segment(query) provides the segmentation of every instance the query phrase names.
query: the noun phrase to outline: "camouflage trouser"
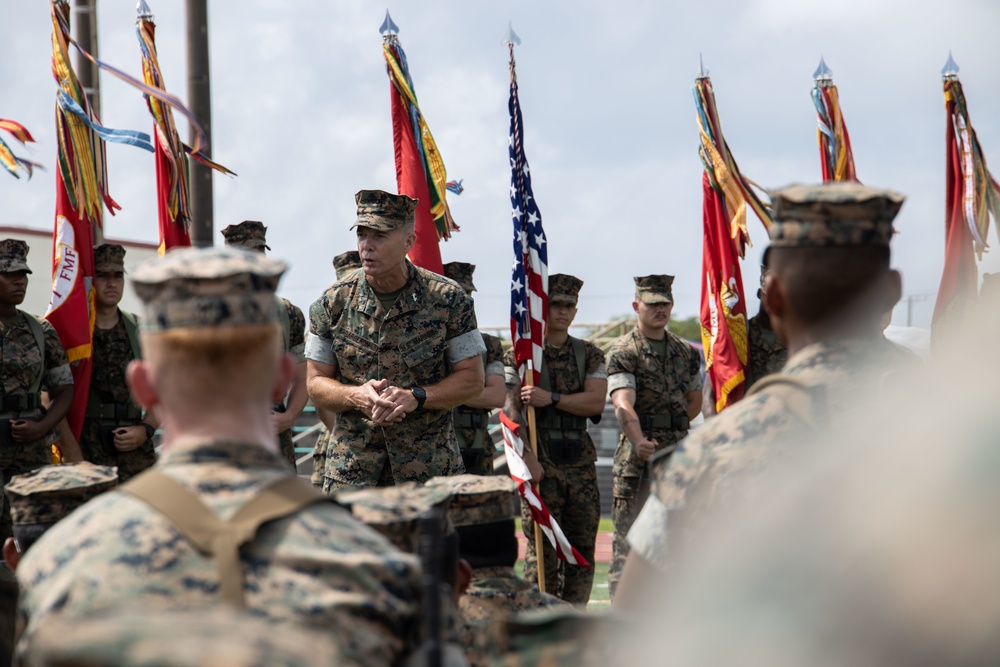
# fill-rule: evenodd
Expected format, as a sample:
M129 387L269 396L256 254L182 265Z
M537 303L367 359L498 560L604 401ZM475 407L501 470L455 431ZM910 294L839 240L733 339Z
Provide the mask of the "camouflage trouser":
M114 466L118 468L119 483L123 483L154 465L157 460L153 440L149 439L136 449L126 452L119 451L112 444L101 440L101 432L102 422L97 420L85 419L79 442L83 456L85 460L96 465ZM105 426L116 427L114 422L103 422Z
M281 454L290 464L293 470L297 471L295 449L293 441L292 429L288 429L278 434Z
M570 543L593 566L596 540L600 518L600 499L595 464L591 464L561 468L550 475L548 469L539 487L539 494L562 529ZM593 583L594 571L592 567L587 568L570 565L558 559L554 550L547 540L543 537L546 592L576 605L585 606L589 600ZM524 578L529 581L537 581L537 558L534 543L534 524L526 503L522 502L522 524L528 542L525 560Z
M613 599L629 550L629 546L626 539L629 531L649 492L648 480L642 477L624 476L615 476L613 482L613 502L612 517L614 528L614 533L612 549L612 559L609 569L608 581L609 585L609 594Z
M324 476L326 464L326 449L329 441L330 433L326 426L321 427L315 443L313 454L313 469L311 477L312 486L322 489L324 481Z

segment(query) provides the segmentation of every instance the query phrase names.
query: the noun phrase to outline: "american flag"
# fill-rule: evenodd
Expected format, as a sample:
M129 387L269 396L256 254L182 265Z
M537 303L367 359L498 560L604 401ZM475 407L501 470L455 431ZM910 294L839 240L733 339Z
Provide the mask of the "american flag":
M523 379L526 371L525 364L531 360L532 384L538 385L544 345L543 330L547 308L548 273L546 240L539 211L532 193L529 167L523 151L522 117L518 97L512 45L511 46L511 81L509 105L510 119L509 154L511 169L510 195L512 208L514 261L512 271L511 296L511 330L515 360Z
M551 515L544 502L531 486L532 476L523 458L524 444L519 435L519 425L514 422L501 411L500 418L507 462L510 475L515 482L523 499L527 504L532 517L555 550L558 558L571 564L583 567L592 567L586 559L569 541L555 519Z

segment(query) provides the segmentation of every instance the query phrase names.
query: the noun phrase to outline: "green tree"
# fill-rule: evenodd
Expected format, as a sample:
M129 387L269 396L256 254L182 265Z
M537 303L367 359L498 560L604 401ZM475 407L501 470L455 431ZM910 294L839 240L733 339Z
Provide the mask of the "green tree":
M684 319L676 319L672 318L669 324L669 330L676 335L689 340L697 342L701 341L701 328L700 319L696 316L692 316Z

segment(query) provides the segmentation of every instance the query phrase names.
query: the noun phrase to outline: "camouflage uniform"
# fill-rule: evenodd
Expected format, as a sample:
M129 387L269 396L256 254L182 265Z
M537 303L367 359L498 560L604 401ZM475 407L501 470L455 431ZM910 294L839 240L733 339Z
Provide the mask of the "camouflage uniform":
M596 465L597 455L596 448L587 431L587 418L579 417L550 406L536 409L538 459L546 474L538 486L541 497L571 544L592 564L600 518L600 493L597 483ZM553 392L571 394L583 392L585 380L607 378L603 353L590 342L569 337L565 344L557 348L546 342L543 353L542 387L547 383ZM592 567L587 568L570 565L558 559L550 543L545 540L544 556L546 591L573 604L586 604L591 594L594 571ZM534 523L526 503L521 504L522 525L527 541L524 575L528 581L537 581L537 560L534 541ZM562 288L559 274L550 277L550 303L555 295L563 296L573 288ZM509 350L505 357L509 383L516 374L513 355ZM574 346L583 343L584 369L582 382ZM573 291L573 303L583 281L567 276L578 283Z
M788 357L788 351L784 344L778 339L776 334L773 330L763 327L760 322L760 315L756 315L748 320L748 345L749 355L745 386L748 391L759 380L767 375L780 371Z
M276 626L291 624L316 628L337 637L346 656L367 664L394 665L416 647L421 589L419 563L297 479L280 456L260 445L205 437L189 437L172 442L155 467L120 489L104 493L54 526L27 552L19 567L23 587L19 619L24 630L18 645L20 655L31 649L36 632L54 618L79 619L117 602L161 602L177 608L212 608L226 599L226 582L238 576L240 605ZM144 304L143 331L150 334L177 329L274 325L279 320L274 292L285 265L250 253L209 248L175 250L136 269L131 279ZM308 496L308 501L257 526L247 535L233 532L246 508L273 498L276 484L289 493ZM212 546L204 550L183 520L168 517L168 503L187 499L202 507ZM177 491L159 499L142 491L152 479ZM223 556L232 556L233 569L225 570Z
M424 536L421 520L433 511L444 511L444 531L446 538L442 566L455 568L454 575L457 579L457 537L448 513L453 491L449 485L422 484L418 482L404 482L394 486L362 489L342 489L333 493L337 502L347 506L355 517L384 536L399 549L408 553L424 555L421 549ZM464 665L464 648L461 643L464 624L461 613L453 601L451 585L446 585L440 590L441 612L444 626L441 630L444 641L445 666ZM419 653L413 654L407 664L422 665L423 652L427 646L426 637ZM450 553L447 547L448 536L452 539ZM429 563L424 563L426 572ZM421 615L426 618L427 610Z
M496 454L496 449L489 434L489 423L490 410L462 405L452 411L456 434L466 472L479 475L493 475L493 460ZM485 376L504 376L503 349L501 341L498 337L482 333L483 341L486 348L483 358ZM451 262L444 265L444 275L458 283L469 295L476 290L472 279L476 265L462 262Z
M501 622L496 641L500 648L493 665L500 667L603 667L607 665L631 664L622 660L622 640L631 627L612 614L586 614L570 609L560 608L525 612Z
M266 620L226 608L195 610L170 610L144 606L126 606L102 610L83 619L57 620L40 629L28 662L39 667L55 667L67 665L87 665L91 667L201 667L208 665L224 665L231 667L311 667L317 665L360 667L363 663L348 659L328 633L286 624L278 630Z
M286 312L288 325L285 325L285 317L281 320L285 333L287 344L285 351L291 355L297 365L305 362L304 352L305 334L305 318L301 309L294 305L286 299L282 298L280 300ZM278 436L282 454L289 462L293 468L297 470L295 449L292 428L279 432ZM284 402L275 405L275 411L284 412L286 408Z
M757 386L753 392L687 437L670 459L655 457L653 493L628 535L628 543L648 562L666 570L711 508L737 506L741 501L735 480L762 474L773 463L798 451L805 432L825 429L829 421L849 419L848 406L856 404L867 388L878 386L886 370L908 362L880 336L870 340L843 340L820 342L805 347L790 358L779 375ZM887 246L892 235L892 221L902 202L901 196L855 184L838 183L812 188L797 186L772 193L776 213L770 231L772 247L861 246ZM670 516L669 534L666 513Z
M334 379L346 385L359 386L370 380L387 379L391 385L407 388L436 384L449 375L451 365L483 353L484 347L471 300L454 282L407 262L408 279L392 306L386 311L361 270L337 283L310 307L310 330L306 347L306 358L335 368ZM376 426L357 409L339 414L327 453L325 492L344 486L385 485L407 481L423 481L435 476L464 472L449 410L418 409L400 423ZM397 229L413 218L414 200L378 191L358 192L358 225L385 230Z
M112 429L141 424L144 411L132 400L125 376L127 365L136 357L128 327L133 329L131 333L138 348L137 318L131 314L126 315L119 309L117 323L111 329L94 328L93 336L92 373L89 390L87 410L81 433L80 444L84 459L98 465L117 467L120 480L125 481L153 465L157 459L151 437L136 449L129 451L120 451L114 446ZM95 248L95 272L124 273L124 247L114 244L104 244Z
M609 395L622 388L634 389L635 393L634 408L644 435L657 441L657 450L667 456L687 434L689 426L686 394L701 391L700 355L691 345L669 331L665 331L665 359L637 327L614 342L607 356ZM614 532L613 555L608 578L610 595L614 595L628 551L626 536L648 493L647 465L635 453L632 444L622 431L617 444L613 470L613 514ZM636 279L637 292L636 299L651 303L673 301L671 287L673 276L645 276Z
M314 447L313 458L313 470L311 476L311 482L313 486L322 489L325 477L326 457L326 450L330 442L330 432L326 425L321 424ZM354 272L361 267L360 253L353 249L335 256L332 262L336 272L337 282L349 274ZM327 291L332 289L332 285Z
M284 333L284 351L292 356L297 364L305 363L304 350L305 320L302 310L284 298L278 298L285 312L279 317ZM228 246L259 252L269 251L270 247L266 245L266 237L267 227L260 222L247 220L235 225L230 225L221 231ZM277 434L282 454L289 462L293 469L297 470L295 449L292 430L288 429ZM285 413L286 407L283 400L273 407L276 412Z
M0 474L5 485L14 475L27 472L51 463L52 459L51 445L59 440L59 429L54 429L35 442L17 443L10 439L9 419L40 419L44 414L38 391L74 383L67 356L56 331L48 322L19 310L12 316L0 319L0 432L0 441L4 442L0 450ZM0 273L31 272L26 261L28 246L21 240L5 239L0 242ZM4 496L0 517L0 543L12 535L9 500Z
M118 478L114 468L98 466L85 462L77 462L42 467L25 474L15 476L4 490L11 503L14 534L18 553L24 553L44 531L91 498L115 486ZM0 664L10 666L14 648L18 586L7 567L3 567L0 590Z
M496 551L504 551L502 546L498 549L489 541L498 538L510 538L511 563L515 557L516 542L514 520L518 512L518 494L516 484L507 476L480 476L467 474L452 477L432 479L427 486L442 486L450 489L453 495L449 510L450 519L460 533L460 553L473 568L469 587L459 600L459 608L464 619L463 642L470 667L487 666L491 664L489 657L494 648L490 643L490 626L518 612L553 606L569 606L558 598L541 592L537 586L518 577L511 565L489 565L482 568L481 563L497 563ZM460 532L467 526L478 526L490 531L481 545L466 544L466 538L472 536L482 537L484 533L478 532L473 534ZM476 557L494 550L484 562Z

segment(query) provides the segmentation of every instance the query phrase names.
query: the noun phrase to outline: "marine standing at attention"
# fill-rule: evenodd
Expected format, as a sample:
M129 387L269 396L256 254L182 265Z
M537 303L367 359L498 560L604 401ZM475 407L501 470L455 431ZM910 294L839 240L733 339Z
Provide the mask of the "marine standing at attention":
M674 278L668 275L650 275L635 278L635 299L632 306L637 315L636 327L613 343L607 357L608 385L616 416L621 429L613 467L613 509L614 537L612 562L609 569L609 592L613 599L628 550L626 535L649 493L648 461L656 452L671 451L688 432L690 422L700 412L701 392L700 355L691 345L667 330L673 305L672 285Z
M549 297L540 385L521 388L512 353L508 351L506 363L508 393L504 411L510 418L522 421L522 406L535 406L538 435L538 458L526 448L524 456L534 479L538 480L540 495L570 542L588 562L593 563L600 516L600 498L596 469L596 448L587 431L588 418L599 420L606 404L607 376L603 353L592 343L570 336L568 331L577 313L577 304L583 281L571 275L555 274L549 277ZM591 594L594 572L593 567L580 567L560 561L548 541L544 545L544 563L546 575L546 591L576 605L585 606ZM526 503L522 503L522 527L528 539L524 573L527 580L537 582L537 559L534 540L534 524Z
M51 445L59 439L58 423L67 415L73 400L73 379L66 353L56 331L49 323L19 309L25 297L30 271L27 262L28 245L24 241L13 239L0 240L0 390L0 469L4 485L15 475L26 473L52 462ZM5 495L0 514L0 541L12 536L10 505ZM76 461L81 459L79 450L73 451L68 448L63 451L63 460ZM51 400L47 409L42 406L41 393L44 389Z
M481 333L487 350L482 356L485 375L485 387L480 395L453 410L453 419L461 453L467 473L481 475L493 475L493 461L496 451L488 430L490 410L503 408L506 394L502 345L499 338L489 334ZM476 289L473 280L475 265L462 262L452 262L444 265L444 275L458 283L470 297Z
M96 318L93 336L93 367L86 413L80 440L81 449L85 459L97 465L117 467L119 480L124 482L156 463L156 456L152 438L158 422L152 413L145 413L132 399L126 380L126 370L132 359L142 359L137 316L119 308L124 288L124 247L116 244L104 244L94 249Z
M278 312L284 335L283 342L284 351L292 356L297 364L295 376L286 396L278 397L272 409L272 416L278 436L283 456L288 460L293 469L297 469L293 439L292 428L308 401L308 396L306 387L304 349L305 319L301 310L286 299L278 298L283 307ZM226 245L250 251L263 253L270 249L266 242L267 227L258 221L244 221L236 225L231 225L222 230Z

